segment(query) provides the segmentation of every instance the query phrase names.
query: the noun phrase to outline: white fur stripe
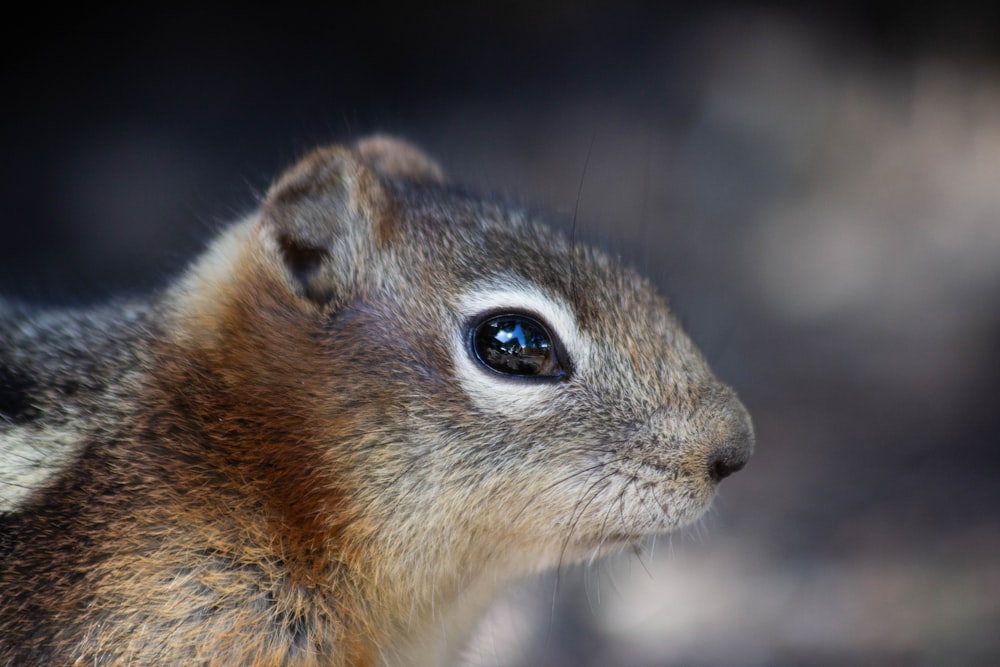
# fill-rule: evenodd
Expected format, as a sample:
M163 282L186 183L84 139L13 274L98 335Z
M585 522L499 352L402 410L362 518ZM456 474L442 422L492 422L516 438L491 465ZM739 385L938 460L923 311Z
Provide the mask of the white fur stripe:
M44 486L70 463L78 434L68 430L49 429L31 432L19 427L7 432L0 425L0 511L14 511L30 493Z

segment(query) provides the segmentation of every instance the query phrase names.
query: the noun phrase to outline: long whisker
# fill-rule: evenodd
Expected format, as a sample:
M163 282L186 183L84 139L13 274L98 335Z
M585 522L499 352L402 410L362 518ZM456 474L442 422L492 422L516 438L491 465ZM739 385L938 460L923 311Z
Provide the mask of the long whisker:
M598 557L600 550L604 545L608 538L607 527L608 521L617 504L613 503L609 503L608 508L605 513L605 516L602 522L599 541L596 547L593 551L591 557L588 561L588 566L592 565ZM621 498L623 494L619 493L619 498Z
M649 508L646 502L646 497L653 494L651 487L647 487L640 489L635 478L632 478L632 484L635 489L637 497L642 507L650 513L650 518L655 522L659 521L665 512L664 507L653 496L653 502L659 511L658 513Z
M600 538L587 563L588 571L597 561L597 571L592 579L595 583L596 589L596 602L599 606L601 601L600 590L600 569L602 561L598 560L601 550L607 541L609 535L607 531L607 525L616 505L615 503L609 503L601 527L600 534ZM588 602L593 610L594 605L590 598L589 587L587 593ZM619 499L624 495L624 489L619 494Z
M606 476L589 486L584 485L571 515L571 523L561 549L556 569L550 611L550 619L549 628L553 627L555 616L555 609L561 580L563 559L573 532L579 520L590 504L599 494L601 489L596 487L610 475ZM584 504L584 499L588 494L592 495ZM592 466L591 470L596 469Z
M571 523L564 538L557 567L557 579L562 566L566 551L578 524L590 506L597 498L606 487L605 482L616 474L618 474L616 470L608 473L593 483L588 490L587 495L591 496L581 506L578 502L579 510L574 510Z
M651 580L655 579L655 578L645 562L642 557L641 548L637 543L632 546L632 552L644 570Z
M577 257L576 253L577 241L576 235L578 218L579 207L582 196L582 192L592 152L596 137L596 129L591 136L582 171L575 200L572 222L570 233L570 256L571 260L570 279L570 287L569 292L575 302L577 295L578 284L577 277Z
M625 461L626 457L617 457L607 461L603 461L569 474L555 481L533 494L530 498L514 516L512 523L517 521L524 512L541 497L553 489L579 476L616 463L620 463Z

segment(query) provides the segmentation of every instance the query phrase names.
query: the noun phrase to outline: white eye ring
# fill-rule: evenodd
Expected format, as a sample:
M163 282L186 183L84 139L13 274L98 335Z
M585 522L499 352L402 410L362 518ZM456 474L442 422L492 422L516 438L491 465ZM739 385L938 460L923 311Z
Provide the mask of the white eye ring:
M561 381L532 381L541 379L504 374L483 364L470 347L470 325L488 320L492 314L526 316L542 324L558 345L557 353L566 365L566 377L578 375L587 368L590 342L578 328L575 314L565 301L520 278L510 276L477 284L460 296L454 306L457 312L452 343L452 354L456 377L461 387L481 410L507 416L536 416L549 407L552 398L564 387Z

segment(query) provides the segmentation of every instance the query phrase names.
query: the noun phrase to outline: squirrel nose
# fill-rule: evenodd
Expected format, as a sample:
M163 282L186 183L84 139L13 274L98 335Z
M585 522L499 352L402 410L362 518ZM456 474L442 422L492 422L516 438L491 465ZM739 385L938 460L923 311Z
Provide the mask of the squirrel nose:
M733 395L727 414L724 425L720 430L724 436L718 439L717 443L710 453L707 461L709 478L716 483L740 470L747 464L753 453L755 440L752 424L748 413L741 403Z
M722 452L717 452L709 461L708 473L711 480L716 483L743 468L749 460L750 456L750 449L743 447L727 449Z

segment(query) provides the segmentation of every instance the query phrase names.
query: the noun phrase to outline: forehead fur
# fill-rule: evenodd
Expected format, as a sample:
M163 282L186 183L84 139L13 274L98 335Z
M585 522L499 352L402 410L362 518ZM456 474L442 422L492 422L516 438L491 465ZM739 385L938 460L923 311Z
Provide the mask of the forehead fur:
M599 339L623 337L632 339L631 344L646 347L681 346L675 352L694 355L698 354L683 336L659 291L646 279L593 246L573 242L537 214L496 201L476 199L460 190L414 188L408 187L392 191L400 200L387 248L404 273L410 272L419 285L433 284L438 290L461 291L495 278L502 283L513 278L533 284L566 303L574 312L579 328Z

